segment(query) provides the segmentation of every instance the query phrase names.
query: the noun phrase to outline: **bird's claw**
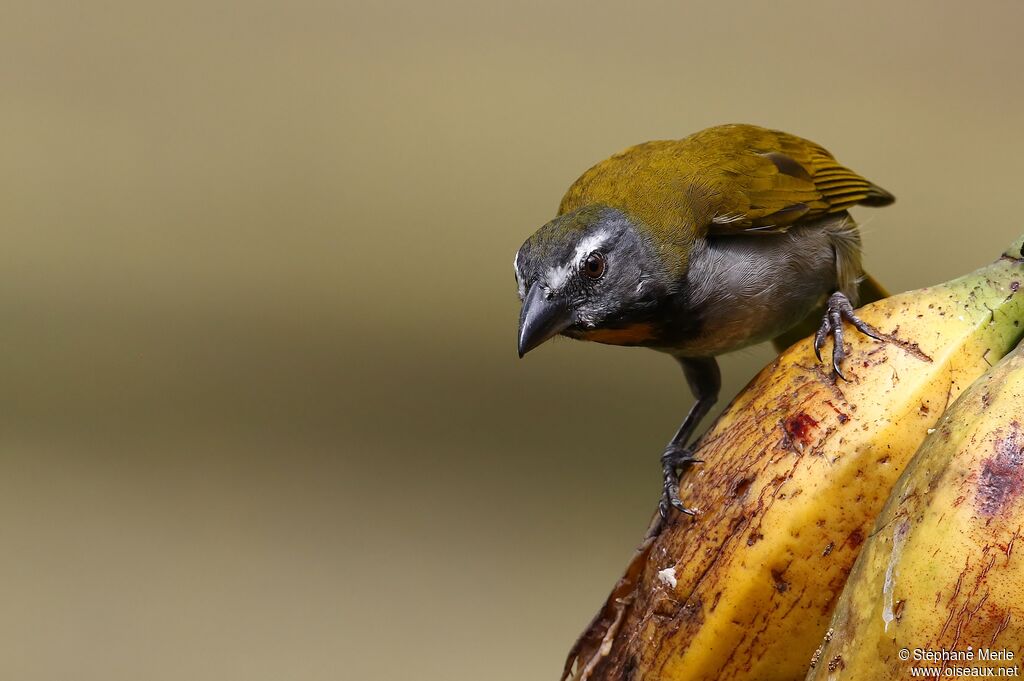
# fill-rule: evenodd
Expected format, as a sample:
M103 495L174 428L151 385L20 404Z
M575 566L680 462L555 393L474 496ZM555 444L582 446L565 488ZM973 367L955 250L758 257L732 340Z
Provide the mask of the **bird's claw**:
M703 463L703 461L692 456L692 450L688 448L677 449L669 447L662 456L663 476L663 493L659 505L659 513L662 519L666 518L670 506L680 512L691 517L696 515L696 510L687 507L679 497L679 487L681 471L696 463Z
M822 361L821 350L828 336L833 335L832 365L833 375L848 382L840 367L845 355L843 324L844 320L850 322L857 330L873 339L881 341L885 339L879 331L856 316L852 305L847 297L839 291L830 296L822 323L815 336L814 343L814 351L818 360Z

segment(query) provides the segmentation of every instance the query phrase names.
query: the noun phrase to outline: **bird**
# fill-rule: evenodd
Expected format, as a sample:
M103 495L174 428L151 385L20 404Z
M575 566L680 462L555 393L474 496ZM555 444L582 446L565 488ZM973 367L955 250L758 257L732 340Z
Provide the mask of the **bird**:
M857 302L870 302L888 295L878 282L862 270L859 228L848 212L852 206L889 206L896 197L841 164L824 147L795 135L748 124L728 124L708 128L677 140L656 140L632 146L591 167L567 189L555 217L532 234L515 254L514 269L521 306L518 333L519 357L556 336L613 345L646 347L672 356L680 366L695 400L661 456L662 494L658 509L663 520L671 507L689 516L696 514L679 497L680 475L699 461L689 440L717 400L722 384L716 356L773 339L779 349L813 332L817 359L830 335L833 341L831 375L842 380L844 321L876 341L887 337L855 315Z

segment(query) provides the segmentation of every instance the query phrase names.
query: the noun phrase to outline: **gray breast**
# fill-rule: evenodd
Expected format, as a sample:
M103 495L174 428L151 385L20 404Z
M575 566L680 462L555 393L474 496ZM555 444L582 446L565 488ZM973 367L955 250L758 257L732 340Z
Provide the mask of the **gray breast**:
M720 236L710 237L696 246L690 261L686 309L678 314L695 314L700 321L698 334L665 350L684 356L711 356L735 350L774 338L799 322L810 312L822 304L833 291L841 290L853 299L860 274L860 242L856 226L844 212L801 226L795 226L783 234Z

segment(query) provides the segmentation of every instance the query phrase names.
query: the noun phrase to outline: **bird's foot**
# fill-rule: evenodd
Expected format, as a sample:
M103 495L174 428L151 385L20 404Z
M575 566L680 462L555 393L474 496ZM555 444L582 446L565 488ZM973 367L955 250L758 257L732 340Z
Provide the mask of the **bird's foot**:
M661 456L663 471L663 493L659 505L659 512L662 519L667 517L669 507L673 507L684 514L692 516L696 515L696 510L689 508L680 500L679 493L680 476L690 465L703 462L692 456L692 447L675 447L670 445Z
M849 300L842 292L836 292L830 296L822 323L814 338L814 348L817 359L821 361L821 350L827 337L831 334L833 338L832 367L834 376L847 380L839 367L845 356L845 351L843 337L843 320L849 321L860 332L876 340L884 340L883 334L875 328L857 317Z

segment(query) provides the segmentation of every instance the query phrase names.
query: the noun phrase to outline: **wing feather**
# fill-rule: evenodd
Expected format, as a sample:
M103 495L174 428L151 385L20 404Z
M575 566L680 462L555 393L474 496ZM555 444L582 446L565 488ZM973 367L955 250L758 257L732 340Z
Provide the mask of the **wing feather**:
M782 232L795 224L845 210L854 205L886 205L894 200L892 195L837 162L824 147L793 135L749 125L726 125L709 128L681 140L652 141L631 147L592 167L569 188L559 208L559 215L596 202L623 210L669 242L684 245L705 232L724 234Z
M717 193L708 230L715 233L735 233L745 231L759 233L784 231L794 224L845 210L859 203L882 206L893 200L892 196L856 173L841 165L820 145L786 133L748 126L723 126L696 134L697 142L707 145L709 161L702 170L719 176L718 184L725 189ZM722 173L715 173L715 155L726 160L720 164ZM723 214L728 220L719 219Z

